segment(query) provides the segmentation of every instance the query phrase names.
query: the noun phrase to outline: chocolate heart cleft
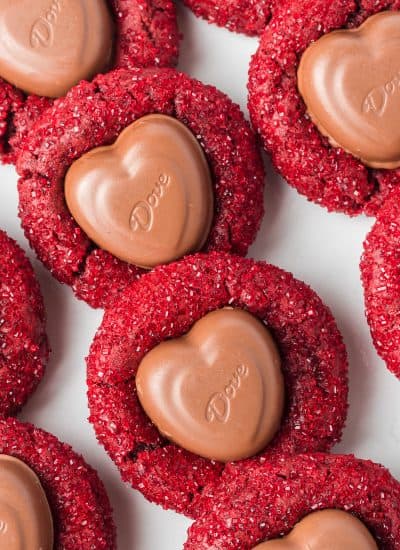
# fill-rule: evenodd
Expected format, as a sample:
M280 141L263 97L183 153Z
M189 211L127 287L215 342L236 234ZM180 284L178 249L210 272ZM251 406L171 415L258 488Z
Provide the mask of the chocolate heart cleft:
M279 353L271 334L262 322L248 312L238 309L225 308L210 313L195 323L191 330L183 337L163 342L148 353L140 363L136 378L136 385L139 399L146 413L163 435L183 448L206 458L223 462L233 461L252 456L264 449L277 433L281 423L284 401L284 383Z
M40 482L35 473L23 462L13 457L6 455L0 455L0 548L10 550L53 550L53 521L48 501Z
M323 135L327 137L333 147L340 147L360 160L367 166L374 168L391 169L400 167L400 13L396 11L386 11L370 17L357 29L334 31L325 35L307 48L301 59L298 70L298 87L306 105L309 116Z
M271 540L260 544L253 548L253 550L378 550L377 544L369 531L361 521L349 513L341 510L329 509L312 513L301 520L295 527L289 535L283 538Z
M72 216L92 241L118 258L140 267L149 268L178 259L191 252L200 250L207 240L214 214L214 200L212 180L206 157L198 141L187 127L175 118L160 114L152 114L139 119L125 129L113 145L94 149L73 163L68 172L65 181L65 198Z
M0 76L26 93L49 97L59 97L65 95L68 90L84 79L89 79L108 68L111 62L113 52L114 28L112 17L105 0L0 0Z

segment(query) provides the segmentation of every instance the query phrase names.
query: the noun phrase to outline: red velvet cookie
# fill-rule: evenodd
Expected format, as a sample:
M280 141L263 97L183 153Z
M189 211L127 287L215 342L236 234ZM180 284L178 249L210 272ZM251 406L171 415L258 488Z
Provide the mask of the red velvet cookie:
M310 200L324 206L331 211L340 211L353 216L362 212L375 215L381 204L392 188L399 184L399 169L382 170L369 168L354 156L340 148L333 147L307 115L307 108L299 92L297 73L302 55L313 42L337 29L353 29L358 27L369 17L383 10L400 10L400 1L344 0L307 0L300 2L292 2L275 12L273 20L262 36L260 46L251 63L249 85L249 108L253 124L260 135L266 149L270 152L275 167L291 185Z
M190 256L177 263L157 268L129 287L106 313L88 356L88 392L90 416L98 438L120 470L123 479L139 490L151 501L190 516L196 516L203 487L210 483L218 483L224 471L224 464L202 458L164 439L145 413L138 400L135 379L138 367L145 355L160 343L186 334L196 322L210 312L229 306L247 311L265 323L270 330L280 351L286 392L285 408L277 435L260 456L271 458L277 454L328 450L340 439L347 412L347 360L344 344L330 311L309 287L281 269L264 263L219 253Z
M400 228L399 224L400 216L400 189L395 189L386 201L379 212L375 223L364 243L364 253L361 260L361 274L364 290L366 313L374 344L379 354L385 361L390 370L400 379L400 331L399 327L400 303L400 279L399 260Z
M54 550L89 550L95 548L99 550L111 550L116 548L116 539L110 504L103 485L95 471L68 445L62 443L54 436L29 424L23 424L13 419L0 421L0 454L14 457L20 460L33 470L38 477L45 492L49 504L54 526Z
M177 61L179 42L179 32L177 27L175 7L171 0L106 0L114 22L115 34L114 50L112 62L112 68L129 68L155 66L165 67L175 65ZM22 142L32 125L46 108L52 104L53 100L35 95L26 94L0 77L0 154L4 162L15 162ZM59 5L57 0L52 0L55 5ZM52 6L52 2L49 0L49 10Z
M34 391L42 378L49 353L48 341L45 331L45 310L39 286L30 263L24 253L14 240L10 239L4 232L0 230L0 251L2 259L0 267L0 415L13 415L23 406L28 398Z
M189 531L189 537L184 550L251 550L258 544L271 539L276 539L288 534L302 518L319 510L338 509L352 514L363 522L377 542L379 549L392 550L400 548L400 512L398 504L400 497L400 485L385 468L369 461L360 460L350 456L311 454L279 459L272 464L260 459L241 464L229 466L224 474L222 482L216 487L205 488L199 516Z
M244 33L251 36L259 35L263 32L271 17L271 9L274 3L274 0L203 0L199 1L193 0L183 0L186 5L193 10L196 15L220 26L225 27L232 31L237 32Z
M162 113L181 121L197 138L207 158L211 171L214 194L214 217L204 250L221 250L245 255L257 232L263 213L264 168L254 136L240 109L225 95L214 88L203 84L171 69L147 69L129 71L121 70L97 77L92 83L82 83L72 90L65 99L58 99L35 126L19 159L17 168L21 176L19 183L20 207L19 212L26 235L41 260L61 282L71 285L77 296L95 307L105 306L127 285L142 274L144 270L120 260L96 246L76 223L66 205L64 194L64 178L69 167L85 153L102 145L114 143L123 129L136 120L150 113Z

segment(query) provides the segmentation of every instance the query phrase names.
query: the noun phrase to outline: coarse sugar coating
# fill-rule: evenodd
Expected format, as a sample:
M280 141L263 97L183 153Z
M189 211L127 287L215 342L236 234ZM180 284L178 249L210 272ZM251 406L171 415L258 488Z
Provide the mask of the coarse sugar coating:
M144 355L164 340L185 335L195 322L211 311L228 306L245 309L263 321L272 333L280 351L286 390L286 403L281 427L273 441L261 455L269 459L281 453L328 450L340 439L347 412L347 355L341 336L329 310L309 287L281 269L264 263L220 253L189 256L177 263L158 268L130 286L106 312L87 359L87 374L90 417L98 438L120 470L123 479L139 490L151 501L193 517L198 513L199 502L204 486L210 483L218 483L224 470L224 465L201 458L165 440L145 414L137 397L135 379L137 369Z
M125 286L142 274L143 270L119 260L94 245L74 221L66 205L64 194L64 177L71 164L89 150L114 142L124 128L140 117L152 113L162 113L176 118L185 124L199 140L207 157L212 174L215 200L214 220L204 251L219 250L245 255L259 228L263 212L264 167L254 135L238 106L223 93L171 69L140 69L131 71L121 70L99 76L91 83L82 83L76 87L63 99L57 100L34 127L19 159L17 168L21 177L19 181L19 213L26 236L40 259L59 281L71 285L76 295L94 307L105 307Z
M186 5L193 10L196 15L205 19L210 23L214 23L220 26L225 27L232 31L246 34L252 36L259 35L263 32L271 17L271 11L275 5L275 0L183 0Z
M175 4L170 0L107 0L115 24L116 32L113 61L113 68L131 68L156 66L163 67L172 66L177 63L180 36L177 26ZM0 155L3 162L15 163L21 146L32 125L54 101L43 97L27 95L0 78Z
M208 487L204 491L197 520L189 530L189 537L184 550L250 550L259 543L288 534L303 517L318 510L337 509L351 513L361 520L370 531L380 548L387 550L400 549L400 485L385 468L372 462L345 455L329 455L318 453L284 458L280 457L272 463L259 459L228 467L224 473L222 482L217 487Z
M361 277L364 289L366 313L374 344L379 354L385 360L390 371L400 378L400 263L400 188L396 188L392 193L379 211L376 222L364 242L364 251L361 261Z
M31 265L25 254L15 241L8 237L5 232L0 231L0 253L2 260L0 264L0 415L5 416L16 414L36 388L43 376L49 353L49 348L45 329L46 319L43 301L39 286Z
M110 504L103 485L95 471L68 445L59 441L56 437L27 423L21 423L14 419L0 420L0 454L10 455L22 461L36 473L45 491L53 517L55 535L54 550L116 550L116 537Z
M400 10L400 1L366 0L306 0L286 3L274 12L274 16L262 37L259 48L252 60L249 73L249 108L252 121L278 172L294 187L309 199L325 207L330 211L338 211L353 215L363 213L375 215L387 195L400 182L398 169L384 170L368 168L359 160L342 149L331 146L306 114L306 106L297 89L297 72L301 56L311 43L328 33L337 29L357 27L369 17L382 10Z

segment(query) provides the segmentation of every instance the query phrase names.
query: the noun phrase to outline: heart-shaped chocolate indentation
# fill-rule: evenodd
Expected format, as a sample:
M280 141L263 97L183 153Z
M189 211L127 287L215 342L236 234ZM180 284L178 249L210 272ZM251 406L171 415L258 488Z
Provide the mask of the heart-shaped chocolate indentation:
M299 522L288 536L281 539L271 540L257 546L252 550L378 550L377 544L369 531L361 521L349 513L339 510L325 510L312 513Z
M53 525L52 516L46 496L37 476L24 462L7 455L0 455L0 548L10 550L53 550Z
M83 79L90 79L96 74L107 68L111 60L113 45L113 23L105 0L0 0L0 75L7 81L28 93L51 97L62 97L69 89Z
M333 146L339 146L361 160L368 166L378 168L394 168L400 166L400 13L396 11L388 11L370 17L358 29L334 31L324 36L309 47L303 54L298 71L298 87L307 107L310 116L322 134L328 137Z
M209 234L214 211L212 183L208 164L201 146L188 128L176 119L165 115L156 114L143 117L126 128L112 146L96 148L74 162L67 174L65 184L65 195L70 212L84 231L96 244L124 261L146 268L169 262L202 248Z
M210 313L198 321L186 335L178 339L163 342L146 355L139 366L136 382L139 399L146 413L164 436L184 448L203 457L224 462L237 460L255 455L267 446L278 430L282 415L284 399L284 384L278 350L269 332L261 322L249 313L238 309L225 308Z

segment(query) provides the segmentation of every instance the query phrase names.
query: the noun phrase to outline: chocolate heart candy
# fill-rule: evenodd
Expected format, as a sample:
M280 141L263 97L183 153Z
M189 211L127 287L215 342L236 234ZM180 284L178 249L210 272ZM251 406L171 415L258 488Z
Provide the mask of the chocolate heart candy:
M288 536L282 539L265 542L255 547L253 550L378 550L378 547L371 534L361 521L350 514L340 510L326 510L318 512L312 513L299 522Z
M203 150L189 129L175 118L163 115L154 114L143 117L125 129L114 145L93 150L76 161L68 171L65 183L65 195L70 212L85 232L97 245L123 260L141 267L149 268L172 261L201 248L208 237L213 215L213 194L211 176Z
M310 116L323 135L327 136L334 146L339 146L363 161L366 165L377 168L394 168L400 166L400 67L399 63L400 41L400 14L397 10L378 14L367 19L358 29L334 31L324 36L308 48L303 55L298 69L298 86L305 102Z
M197 455L224 462L242 459L256 454L267 446L278 430L282 415L284 399L284 385L279 354L270 333L260 321L245 311L234 309L222 309L208 314L195 324L189 333L181 338L161 343L145 356L139 367L136 379L136 385L140 401L147 414L165 437Z
M28 93L51 97L58 97L63 95L73 86L83 79L89 79L106 68L111 60L113 40L113 24L105 0L0 0L0 75L6 80Z
M29 467L19 460L7 455L0 455L0 548L6 550L53 550L53 525L52 516L46 496L37 476Z

